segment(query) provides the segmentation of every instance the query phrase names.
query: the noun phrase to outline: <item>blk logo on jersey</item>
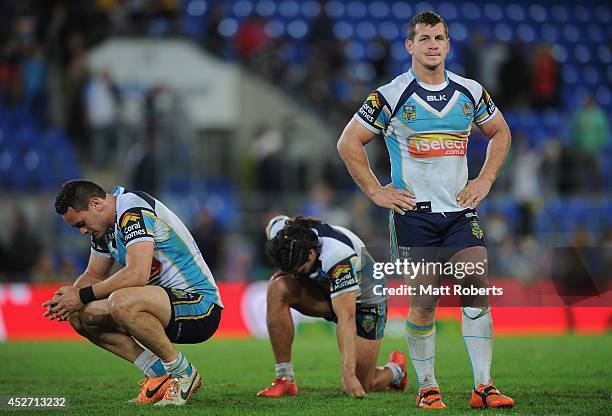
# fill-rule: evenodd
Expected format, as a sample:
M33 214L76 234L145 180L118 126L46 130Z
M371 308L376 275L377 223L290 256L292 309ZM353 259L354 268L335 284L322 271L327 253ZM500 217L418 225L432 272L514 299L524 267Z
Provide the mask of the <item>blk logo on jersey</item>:
M446 95L444 94L440 94L438 95L430 95L426 96L426 100L429 102L435 101L436 102L443 101L447 101Z

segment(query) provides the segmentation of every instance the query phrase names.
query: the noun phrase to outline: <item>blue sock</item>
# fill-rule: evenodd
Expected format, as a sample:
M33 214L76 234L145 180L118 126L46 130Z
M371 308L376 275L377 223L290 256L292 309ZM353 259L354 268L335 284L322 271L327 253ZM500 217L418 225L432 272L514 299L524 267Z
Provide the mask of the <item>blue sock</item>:
M184 356L183 354L179 352L177 358L170 362L162 362L164 368L167 373L173 376L190 376L192 373L192 366Z

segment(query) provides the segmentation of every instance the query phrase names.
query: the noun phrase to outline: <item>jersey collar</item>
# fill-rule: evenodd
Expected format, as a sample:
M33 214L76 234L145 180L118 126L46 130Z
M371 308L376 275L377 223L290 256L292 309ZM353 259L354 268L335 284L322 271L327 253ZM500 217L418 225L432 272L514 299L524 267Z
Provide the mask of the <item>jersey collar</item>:
M120 186L116 186L113 190L111 194L111 195L116 196L123 194L125 192L125 188Z
M429 84L424 83L420 81L411 67L409 70L409 72L413 77L416 81L418 85L427 90L432 91L438 91L442 90L447 87L449 82L448 79L448 74L446 69L445 68L444 75L444 79L443 83L435 85Z

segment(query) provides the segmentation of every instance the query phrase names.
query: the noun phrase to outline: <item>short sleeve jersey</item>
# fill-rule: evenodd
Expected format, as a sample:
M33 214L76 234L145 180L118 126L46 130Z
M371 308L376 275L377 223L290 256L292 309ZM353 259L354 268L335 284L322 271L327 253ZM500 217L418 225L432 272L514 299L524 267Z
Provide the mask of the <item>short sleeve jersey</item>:
M124 266L126 265L126 249L137 242L149 241L154 243L154 251L150 278L147 284L179 289L206 296L210 302L223 307L219 291L211 272L193 238L187 228L177 216L163 204L144 192L133 192L117 186L112 193L116 198L116 220L113 229L102 239L91 239L91 250L93 254L112 257L115 261Z
M464 210L456 201L456 197L468 181L467 146L472 122L480 126L491 120L498 111L487 91L476 81L461 77L449 71L445 71L445 81L439 85L430 85L419 82L412 69L370 94L353 118L374 133L383 135L390 156L393 187L414 192L417 202L431 202L431 212L451 212Z
M386 286L384 280L375 280L371 271L367 267L374 263L362 240L351 231L343 227L320 223L311 229L317 234L320 245L320 253L313 269L308 277L318 283L329 287L330 298L333 298L347 292L357 291L357 303L365 305L376 305L384 302L387 297L375 294L374 285ZM285 216L279 216L272 219L266 229L267 239L272 239L286 224L289 218Z

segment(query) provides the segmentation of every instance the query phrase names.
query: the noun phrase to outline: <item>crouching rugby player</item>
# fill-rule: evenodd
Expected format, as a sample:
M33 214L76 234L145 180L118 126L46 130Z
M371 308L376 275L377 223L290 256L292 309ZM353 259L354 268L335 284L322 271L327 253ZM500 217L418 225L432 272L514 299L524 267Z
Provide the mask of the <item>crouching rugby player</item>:
M345 228L329 225L311 217L299 217L292 219L286 216L277 216L271 220L267 227L266 254L280 270L270 278L267 290L267 325L276 365L276 378L270 386L258 393L260 397L279 397L287 395L297 395L298 390L291 361L291 351L294 334L294 325L290 311L291 307L305 315L324 318L337 323L337 337L341 358L342 376L341 380L342 391L347 395L360 397L371 391L392 390L405 390L407 384L405 355L398 351L392 352L386 365L382 368L375 367L386 322L386 297L374 294L373 287L385 282L373 280L372 271L372 259L366 250L364 243L353 233Z
M140 404L154 403L155 406L182 405L201 386L201 375L185 356L176 350L172 343L196 344L206 341L217 331L223 305L213 277L189 231L177 216L159 201L142 192L133 192L117 186L109 195L97 184L84 180L72 180L63 184L58 191L55 204L56 210L66 222L91 238L91 251L87 268L74 285L60 288L52 299L43 304L50 319L67 320L77 332L98 346L136 365L146 375L139 396L131 401ZM122 266L116 273L110 274L115 261Z

